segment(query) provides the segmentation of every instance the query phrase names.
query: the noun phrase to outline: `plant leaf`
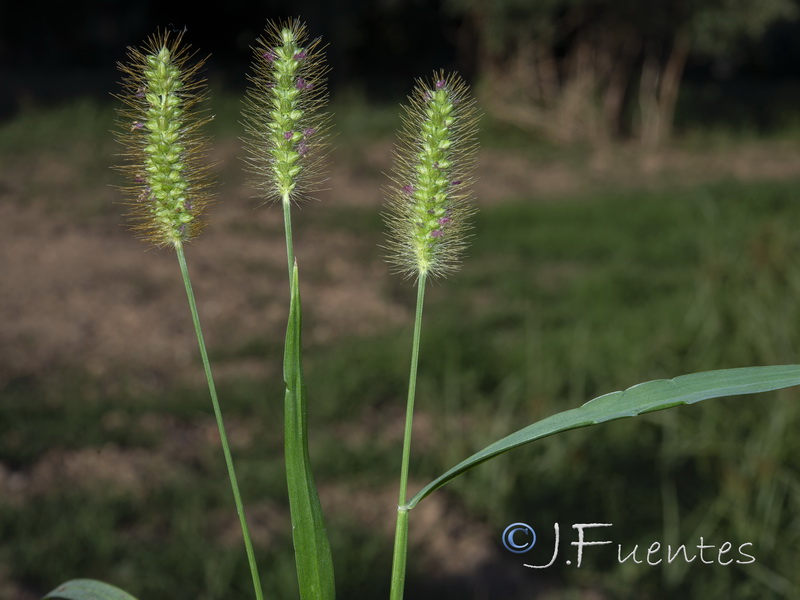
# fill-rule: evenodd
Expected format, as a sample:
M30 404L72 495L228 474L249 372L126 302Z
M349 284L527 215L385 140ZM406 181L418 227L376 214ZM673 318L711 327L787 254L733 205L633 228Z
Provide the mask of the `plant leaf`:
M800 385L800 365L779 365L777 366L751 367L710 371L642 383L622 391L613 392L596 398L577 408L558 413L526 427L486 447L449 470L420 490L409 502L409 508L413 508L419 501L457 476L478 465L514 448L557 433L614 420L669 408L683 404L691 404L707 399L764 392Z
M326 532L320 503L310 465L308 446L306 392L301 360L301 311L297 265L295 261L292 275L290 312L286 338L284 361L284 377L286 385L285 404L285 460L296 565L301 596L302 600L332 600L335 596L334 572L331 552Z
M100 581L89 579L75 579L66 582L45 595L42 600L137 600L126 592L114 586Z

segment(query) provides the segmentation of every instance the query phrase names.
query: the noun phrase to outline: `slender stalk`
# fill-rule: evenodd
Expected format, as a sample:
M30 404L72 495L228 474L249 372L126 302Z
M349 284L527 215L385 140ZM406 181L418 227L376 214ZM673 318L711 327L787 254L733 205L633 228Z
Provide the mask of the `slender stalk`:
M398 511L391 581L390 600L402 600L404 585L408 539L408 521L407 488L410 458L411 441L417 373L426 277L426 272L422 271L418 279L418 289L410 371L401 468L398 505Z
M223 452L237 511L239 517L254 587L256 600L263 600L263 594L248 526L236 476L219 403L199 319L198 313L189 275L182 244L176 241L175 248L186 291L194 326L198 341L202 361L207 380L210 395L222 445Z
M287 254L289 278L291 285L295 260L293 244L291 217L291 203L289 193L284 193L282 200L284 219Z
M404 591L405 576L407 557L408 535L408 508L405 506L398 506L398 512L395 536L390 596L390 600L402 600Z

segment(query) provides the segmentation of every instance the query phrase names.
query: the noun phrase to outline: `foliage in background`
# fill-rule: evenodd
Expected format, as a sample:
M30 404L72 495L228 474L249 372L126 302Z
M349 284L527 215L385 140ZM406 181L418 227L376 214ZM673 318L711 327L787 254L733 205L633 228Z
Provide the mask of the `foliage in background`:
M629 131L646 146L656 146L670 137L683 74L689 56L735 58L734 49L763 35L767 27L777 20L795 18L798 6L791 0L707 0L682 4L669 0L642 3L638 2L587 0L550 0L532 3L522 0L483 2L476 0L447 0L448 9L466 19L476 43L478 69L485 91L480 100L492 114L561 142L589 141L599 143Z

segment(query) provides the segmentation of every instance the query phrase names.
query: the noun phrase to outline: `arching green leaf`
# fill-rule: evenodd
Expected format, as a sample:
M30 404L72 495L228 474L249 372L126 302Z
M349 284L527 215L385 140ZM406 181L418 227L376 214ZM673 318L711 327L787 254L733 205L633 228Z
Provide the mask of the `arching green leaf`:
M691 404L707 399L764 392L800 385L800 365L782 365L778 366L752 367L711 371L691 374L669 379L656 380L636 385L626 390L613 392L596 398L577 408L556 414L524 428L490 445L458 464L420 490L409 502L409 508L413 508L419 501L457 476L478 465L514 448L557 433L614 420L669 408L683 404Z

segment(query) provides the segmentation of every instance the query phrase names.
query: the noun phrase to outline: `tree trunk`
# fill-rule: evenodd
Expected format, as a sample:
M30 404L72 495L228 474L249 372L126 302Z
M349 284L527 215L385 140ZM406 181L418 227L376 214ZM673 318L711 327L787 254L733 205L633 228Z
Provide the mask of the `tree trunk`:
M672 132L676 104L681 81L690 46L687 38L679 34L674 39L666 62L662 65L653 48L646 48L641 72L639 94L640 122L640 140L645 147L654 148L668 139Z
M689 38L679 33L674 40L671 52L664 70L662 81L659 91L659 108L661 115L660 121L661 125L660 138L664 140L671 138L674 122L675 110L680 86L690 47Z
M608 63L604 70L608 74L603 99L603 109L604 121L609 138L616 138L623 132L622 119L626 94L631 78L635 63L641 48L641 38L630 32L621 32L616 41L616 51L612 48L607 57Z

